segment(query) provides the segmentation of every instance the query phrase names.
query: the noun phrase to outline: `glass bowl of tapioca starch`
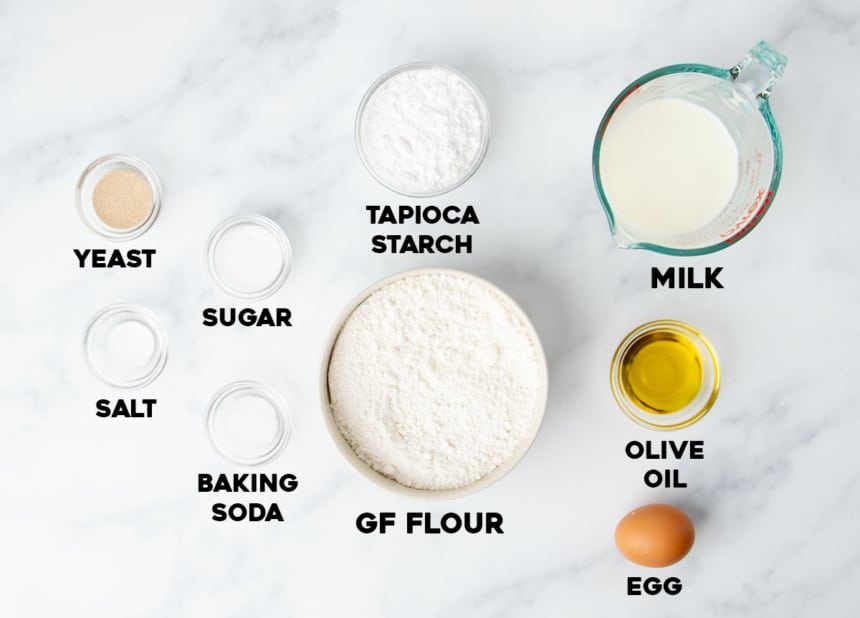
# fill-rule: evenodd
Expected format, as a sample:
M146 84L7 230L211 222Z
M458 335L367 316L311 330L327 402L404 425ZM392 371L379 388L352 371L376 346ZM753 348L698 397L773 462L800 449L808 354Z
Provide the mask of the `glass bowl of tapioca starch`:
M362 161L372 176L384 186L403 195L414 197L432 197L448 192L466 182L478 169L487 151L490 131L489 113L485 100L471 81L456 70L435 63L421 62L399 66L382 75L368 90L359 106L355 129L357 148Z

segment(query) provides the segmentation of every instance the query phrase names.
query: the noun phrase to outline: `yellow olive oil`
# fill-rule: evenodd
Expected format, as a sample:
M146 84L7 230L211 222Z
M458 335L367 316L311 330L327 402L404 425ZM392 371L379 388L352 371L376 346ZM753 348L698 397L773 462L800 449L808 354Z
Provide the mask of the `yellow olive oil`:
M632 344L621 360L621 386L630 401L645 411L658 414L666 414L679 411L692 402L701 389L703 381L702 361L696 346L689 338L675 331L657 330L646 334Z

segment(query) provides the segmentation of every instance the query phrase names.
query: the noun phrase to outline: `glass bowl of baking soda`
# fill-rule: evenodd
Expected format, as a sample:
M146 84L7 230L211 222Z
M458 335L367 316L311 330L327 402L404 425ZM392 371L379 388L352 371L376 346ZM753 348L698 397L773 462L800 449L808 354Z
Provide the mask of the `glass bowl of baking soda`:
M416 62L397 67L384 74L372 84L359 105L355 126L355 139L361 160L372 176L385 187L406 196L424 198L445 194L467 181L478 169L487 151L490 132L490 119L486 102L474 84L461 73L451 68L431 62Z

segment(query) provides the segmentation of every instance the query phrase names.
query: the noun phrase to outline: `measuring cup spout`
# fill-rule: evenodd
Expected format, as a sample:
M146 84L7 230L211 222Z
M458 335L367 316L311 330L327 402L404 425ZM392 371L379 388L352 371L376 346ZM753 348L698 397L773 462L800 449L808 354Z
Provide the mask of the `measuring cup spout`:
M638 243L638 241L630 237L616 225L612 231L612 237L617 246L624 249L634 248Z
M765 100L769 97L773 87L783 73L787 60L786 56L774 49L769 44L762 40L753 48L749 51L743 59L730 69L734 82L752 98L760 98Z

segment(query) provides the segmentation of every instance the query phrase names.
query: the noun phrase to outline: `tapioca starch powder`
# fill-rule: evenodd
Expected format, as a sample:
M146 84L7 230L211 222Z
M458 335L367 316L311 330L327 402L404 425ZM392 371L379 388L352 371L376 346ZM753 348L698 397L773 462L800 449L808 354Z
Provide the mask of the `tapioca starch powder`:
M341 432L359 458L380 473L408 487L432 490L454 489L474 483L508 460L524 439L537 413L542 390L541 363L529 328L510 301L482 282L453 274L420 273L389 283L365 299L347 319L334 345L327 374L332 414Z
M403 193L420 195L442 192L458 184L470 173L482 149L483 129L481 110L472 89L458 73L442 67L431 66L412 68L396 73L380 85L369 98L362 114L360 125L361 148L368 165L383 183Z

